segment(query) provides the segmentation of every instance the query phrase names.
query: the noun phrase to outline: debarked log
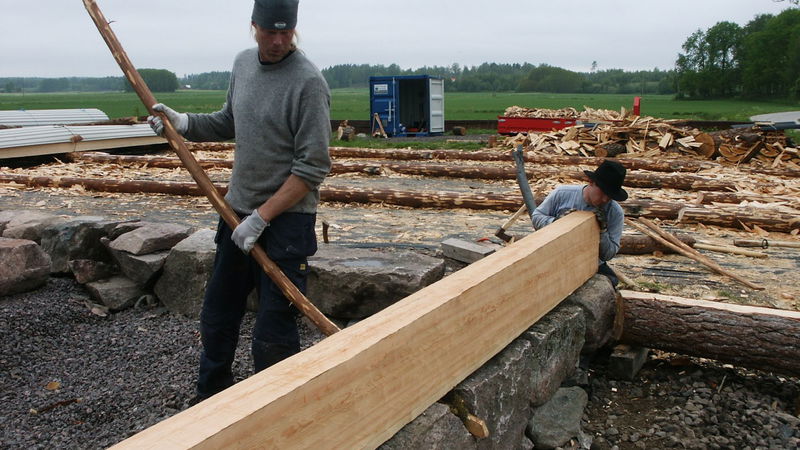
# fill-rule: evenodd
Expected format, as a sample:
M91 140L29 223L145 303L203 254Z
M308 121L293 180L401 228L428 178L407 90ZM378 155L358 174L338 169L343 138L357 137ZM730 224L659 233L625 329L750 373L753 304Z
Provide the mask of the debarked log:
M461 166L446 164L425 164L393 163L380 164L374 163L349 162L333 164L331 174L350 173L380 174L389 171L402 174L435 177L449 177L473 179L516 179L516 171L513 167L471 166ZM668 188L681 190L704 191L731 191L736 189L735 184L730 181L711 179L693 175L674 175L655 173L643 173L629 172L625 177L624 186L638 188ZM583 171L578 169L564 169L540 167L526 169L526 173L529 179L561 178L584 181L588 178Z
M516 211L522 204L521 194L469 194L445 191L427 192L384 189L372 190L324 184L320 189L321 201L351 203L375 203L411 207L449 209L456 208L483 210ZM794 215L767 210L756 211L742 208L686 208L684 203L630 199L620 203L627 217L643 217L667 220L678 220L684 223L699 223L731 228L741 228L757 225L764 230L787 232L800 227L800 219ZM13 183L34 187L45 187L66 188L79 185L88 190L124 193L155 193L198 196L202 194L194 183L141 180L114 180L89 178L36 176L12 174L0 174L0 182ZM222 195L228 190L225 182L215 182L216 187ZM541 203L544 197L537 197L537 203Z
M332 164L331 174L358 173L377 175L389 171L401 174L436 177L450 177L474 179L516 179L516 169L509 167L471 166L461 166L446 164L427 164L345 162ZM684 190L726 191L735 190L735 185L731 182L716 180L690 175L667 175L655 173L627 173L625 186L640 188L670 188ZM69 153L69 160L104 163L144 165L157 168L175 168L182 167L179 158L129 155L112 155L100 153ZM585 181L586 177L582 170L576 170L538 167L526 170L528 176L537 179L559 177ZM233 168L233 160L216 158L198 160L202 168Z
M622 320L621 342L722 361L736 365L794 376L800 376L800 312L689 299L663 295L622 290Z

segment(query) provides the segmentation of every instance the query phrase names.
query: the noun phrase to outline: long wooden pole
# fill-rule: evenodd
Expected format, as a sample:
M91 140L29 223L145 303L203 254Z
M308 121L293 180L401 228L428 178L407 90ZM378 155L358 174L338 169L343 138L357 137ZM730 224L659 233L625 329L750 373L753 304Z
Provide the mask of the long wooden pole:
M231 228L235 229L239 222L238 216L227 203L189 151L183 139L164 115L160 113L164 123L164 136L216 210ZM103 38L126 77L151 115L157 114L151 108L157 101L128 57L94 0L83 0L85 6ZM260 246L255 245L250 253L265 272L280 288L287 298L325 334L331 335L340 329L324 316L299 290L285 275L275 263L269 259L266 253Z
M657 231L641 224L633 220L625 218L625 223L643 233L648 235L662 244L669 247L678 253L705 265L718 273L729 277L755 290L763 290L764 288L753 283L723 268L708 258L696 252L685 248L685 243L678 244L679 240L677 242L671 241L665 237L661 236Z

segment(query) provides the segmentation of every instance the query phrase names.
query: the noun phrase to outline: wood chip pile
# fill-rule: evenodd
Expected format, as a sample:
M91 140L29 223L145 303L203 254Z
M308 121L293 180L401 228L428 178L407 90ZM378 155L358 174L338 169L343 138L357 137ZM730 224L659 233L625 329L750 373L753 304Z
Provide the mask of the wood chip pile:
M800 152L797 148L788 146L785 134L780 131L763 131L756 127L732 129L706 133L695 128L676 126L676 121L642 116L626 117L626 112L587 109L584 113L621 117L609 123L594 119L598 123L593 127L582 125L543 133L531 132L506 138L503 144L508 148L523 144L529 152L578 156L619 157L634 157L649 158L663 156L679 156L716 160L723 163L743 164L800 169ZM516 114L520 117L576 118L581 116L572 108L557 110L529 110L512 106L505 112Z

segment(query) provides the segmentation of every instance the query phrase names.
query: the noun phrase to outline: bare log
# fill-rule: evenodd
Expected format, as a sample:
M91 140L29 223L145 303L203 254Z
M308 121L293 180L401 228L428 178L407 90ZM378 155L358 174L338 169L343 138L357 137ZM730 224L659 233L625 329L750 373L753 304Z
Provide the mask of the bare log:
M113 155L105 153L93 152L77 152L67 154L67 158L71 161L76 162L83 162L102 163L124 165L146 165L147 167L162 168L179 168L184 166L179 158L170 157L128 155ZM205 158L196 160L202 169L220 168L233 168L233 160L218 158Z
M623 318L621 342L717 360L741 366L800 377L800 312L721 303L622 290L622 314Z
M620 247L619 254L629 254L633 255L650 254L656 252L660 252L665 254L674 253L674 250L662 244L648 235L642 234L623 234L620 240ZM687 234L682 233L675 235L678 239L690 246L695 245L695 239Z
M452 208L463 208L479 210L492 210L515 211L523 204L520 194L466 194L455 192L430 192L387 190L357 190L350 187L341 187L326 185L320 189L321 200L329 202L382 203L403 206L447 209ZM787 232L800 227L800 219L790 214L762 211L757 214L744 209L720 209L686 208L683 203L630 199L621 203L627 217L645 217L666 220L678 220L684 223L700 223L732 228L757 225L765 230ZM67 188L78 184L89 190L126 193L161 193L175 195L202 195L191 183L147 181L139 180L113 180L89 178L35 176L12 174L0 174L0 182L16 183L33 187L56 187ZM217 182L213 184L222 195L227 191L224 183ZM538 195L535 200L540 204L545 198Z

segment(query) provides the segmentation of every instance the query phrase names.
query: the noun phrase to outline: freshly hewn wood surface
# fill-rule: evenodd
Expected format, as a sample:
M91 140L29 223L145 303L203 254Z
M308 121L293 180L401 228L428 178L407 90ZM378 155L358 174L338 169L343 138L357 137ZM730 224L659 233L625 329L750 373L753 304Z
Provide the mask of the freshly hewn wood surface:
M695 356L713 359L741 366L776 372L793 376L800 376L800 312L689 299L623 290L621 294L623 299L622 342Z
M595 273L599 242L596 221L591 213L575 213L434 284L359 323L185 411L132 437L113 448L257 448L375 448L495 355Z

